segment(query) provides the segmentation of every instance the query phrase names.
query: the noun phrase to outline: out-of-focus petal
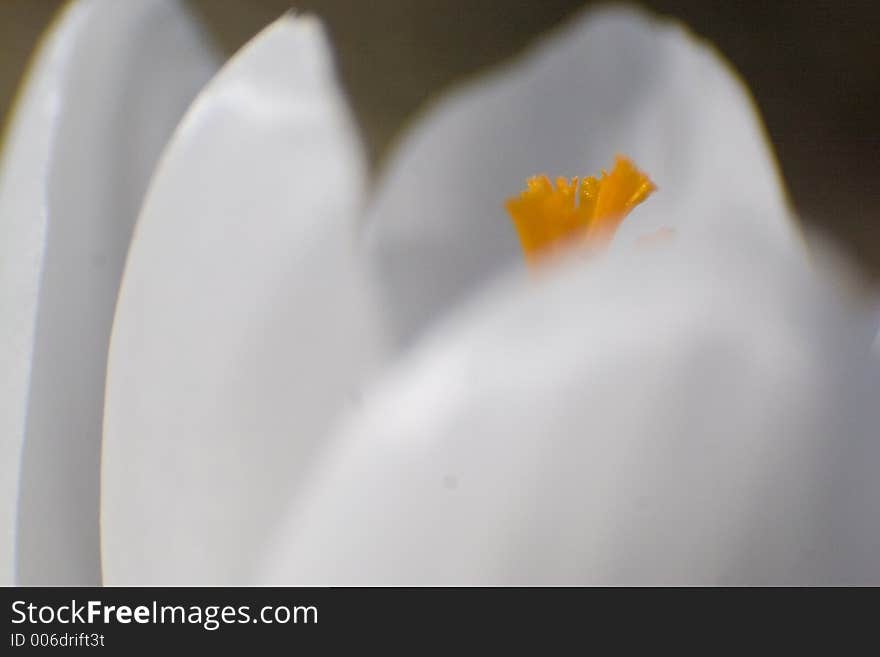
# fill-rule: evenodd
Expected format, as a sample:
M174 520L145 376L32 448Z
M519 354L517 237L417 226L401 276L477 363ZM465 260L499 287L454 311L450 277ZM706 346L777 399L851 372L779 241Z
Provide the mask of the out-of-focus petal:
M98 521L99 460L105 366L114 305L132 227L151 172L160 151L194 95L216 68L217 59L206 40L179 3L160 0L77 0L63 11L42 43L22 89L10 126L0 171L0 486L0 583L96 585L100 580Z
M267 557L266 584L834 584L880 582L880 480L875 474L880 455L877 363L866 357L872 340L861 313L848 314L825 283L793 259L777 254L762 237L736 245L701 243L671 252L638 252L528 282L519 280L474 303L419 346L373 394L365 396L363 413L351 419L294 507Z
M718 210L739 210L744 222L754 216L769 240L789 245L799 244L773 157L748 91L715 51L677 25L627 8L609 8L581 14L509 67L479 79L449 94L406 134L390 160L369 213L367 240L380 272L399 338L404 342L499 269L521 259L520 247L502 203L521 189L527 177L541 172L554 176L590 175L612 164L615 153L628 154L660 186L658 191L626 221L618 238L627 242L670 223L680 232L721 215Z
M874 313L875 321L875 326L877 327L878 331L875 338L874 345L874 351L876 355L880 356L880 298L875 303L875 309Z
M380 335L368 287L354 252L354 227L361 208L366 174L361 146L336 80L323 29L316 20L287 15L266 29L233 58L196 100L165 153L140 216L122 286L111 345L106 406L102 490L102 543L105 582L112 584L223 584L247 582L254 557L289 498L294 494L314 449L335 417L356 397L359 380L380 356Z

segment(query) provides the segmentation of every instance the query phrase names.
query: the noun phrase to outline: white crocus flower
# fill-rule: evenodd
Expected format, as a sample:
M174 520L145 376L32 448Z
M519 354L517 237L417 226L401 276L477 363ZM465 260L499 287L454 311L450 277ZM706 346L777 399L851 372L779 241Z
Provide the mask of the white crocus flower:
M362 148L337 83L323 32L315 19L286 16L264 31L230 61L195 100L165 150L141 209L119 294L107 369L101 492L103 570L105 583L509 583L847 581L877 577L878 524L870 503L878 491L872 477L875 371L860 315L837 303L818 275L809 274L760 125L743 88L716 55L677 27L623 8L580 16L515 63L448 96L408 132L369 199ZM56 328L82 311L45 293L50 261L37 236L17 236L9 202L39 204L53 180L37 169L39 188L0 195L4 232L27 247L26 271L43 272L43 287L16 288L14 260L3 258L2 308L37 315L36 327L12 328L18 367L9 403L12 433L3 450L24 450L24 469L4 466L5 495L20 486L19 529L74 508L87 515L90 496L35 507L25 493L62 479L70 492L90 479L75 465L46 455L52 441L93 451L97 435L70 424L61 411L100 414L100 399L73 400L69 408L34 408L41 360L72 345L40 342L40 316L47 313ZM532 173L581 174L608 163L618 150L632 156L662 190L626 222L609 257L590 264L570 262L527 280L519 270L520 252L502 205ZM627 247L634 236L665 225L677 229L674 247L635 258ZM26 541L21 533L18 577L39 579L22 566L41 552L64 557L64 540ZM29 469L30 419L37 413L55 427ZM70 221L88 224L89 216L50 206L44 226ZM16 128L7 172L14 172L28 134ZM58 396L72 385L58 375L46 384ZM96 367L87 359L70 366L68 377ZM57 296L78 288L59 277ZM86 250L100 237L85 230ZM87 559L67 559L71 572Z

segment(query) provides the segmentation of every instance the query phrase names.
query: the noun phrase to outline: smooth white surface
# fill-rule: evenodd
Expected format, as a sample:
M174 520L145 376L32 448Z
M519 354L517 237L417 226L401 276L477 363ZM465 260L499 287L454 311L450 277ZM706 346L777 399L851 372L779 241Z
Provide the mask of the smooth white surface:
M877 361L867 357L873 332L864 315L838 302L830 286L796 259L769 246L763 235L745 240L741 232L654 251L634 250L593 265L570 266L537 279L516 277L470 304L454 320L423 341L372 395L337 437L275 538L261 582L268 584L567 584L880 584L880 481L875 474L880 455Z
M361 210L365 173L362 151L336 80L323 31L317 20L287 15L262 32L231 60L195 101L164 155L141 214L128 261L114 327L108 373L102 488L103 573L107 584L240 584L249 582L254 562L279 514L295 494L314 451L336 417L356 399L360 378L380 356L381 344L366 281L353 250L355 220Z
M522 262L518 241L502 203L523 188L527 177L543 172L555 176L589 175L611 166L617 152L631 156L658 184L659 191L628 218L618 238L626 243L669 222L681 232L735 210L747 221L754 216L769 239L782 243L797 243L773 160L747 91L712 49L675 24L657 19L630 8L605 8L586 12L545 38L514 64L480 78L442 98L402 139L382 178L368 215L366 238L381 277L399 341L405 342L502 268Z
M27 78L10 129L0 175L0 478L0 558L2 583L87 585L100 583L98 521L99 457L106 355L116 294L132 226L151 171L161 149L192 97L216 67L216 60L202 36L178 2L159 0L80 0L67 6L44 41Z

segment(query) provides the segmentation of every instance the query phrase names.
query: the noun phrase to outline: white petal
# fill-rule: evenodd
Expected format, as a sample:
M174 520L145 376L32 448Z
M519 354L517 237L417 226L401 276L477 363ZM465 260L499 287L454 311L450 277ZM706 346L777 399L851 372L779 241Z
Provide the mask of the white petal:
M455 322L418 346L403 365L371 396L326 457L269 550L266 584L783 584L880 582L880 525L876 505L880 495L876 364L865 358L872 338L861 322L851 322L821 281L768 250L761 238L732 250L697 245L676 256L639 253L592 267L574 268L544 282L517 283L475 303Z
M874 303L874 311L875 325L878 329L875 339L874 344L874 353L880 358L880 299L876 299Z
M443 99L403 138L388 167L370 211L369 243L382 276L399 338L405 341L502 267L522 260L517 240L502 203L519 192L527 177L543 172L553 176L589 175L611 165L616 152L627 154L654 179L661 189L624 223L621 240L670 224L678 230L689 230L694 222L711 222L720 209L752 210L742 216L759 218L769 239L786 243L796 241L774 161L747 91L718 54L675 24L656 20L631 9L614 8L586 12L534 48L510 67L477 80Z
M192 98L216 68L216 59L205 39L179 3L156 0L78 0L64 10L45 39L22 90L10 130L0 173L0 462L0 583L49 584L97 584L100 580L98 524L99 458L105 365L114 304L132 227L151 171L161 149Z
M165 154L140 217L121 292L110 353L103 456L102 519L105 581L113 584L202 583L215 585L248 581L251 564L270 527L299 484L313 449L335 416L349 404L361 378L379 356L380 340L366 283L353 249L355 223L361 208L366 173L362 151L336 80L323 30L316 20L286 16L268 28L241 51L197 99Z

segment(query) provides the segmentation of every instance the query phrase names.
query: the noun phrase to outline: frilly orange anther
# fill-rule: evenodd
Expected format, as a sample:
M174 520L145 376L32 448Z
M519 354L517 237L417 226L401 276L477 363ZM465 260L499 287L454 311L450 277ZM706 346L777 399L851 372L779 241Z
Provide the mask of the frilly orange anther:
M505 204L516 228L527 263L534 266L556 250L569 245L578 245L593 249L605 246L629 212L648 197L656 188L653 182L626 157L618 155L610 175L604 169L599 178L593 177L567 179L562 177L557 178L555 188L546 174L528 178L526 188L519 196L508 199Z

